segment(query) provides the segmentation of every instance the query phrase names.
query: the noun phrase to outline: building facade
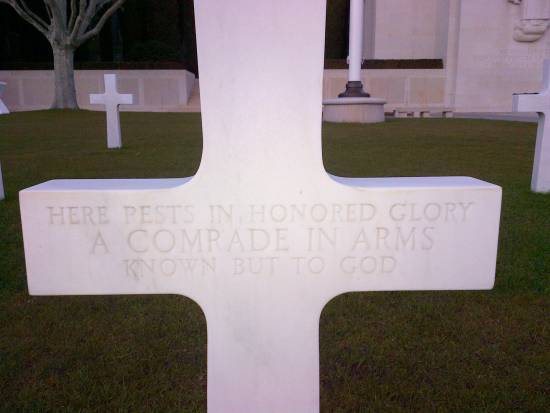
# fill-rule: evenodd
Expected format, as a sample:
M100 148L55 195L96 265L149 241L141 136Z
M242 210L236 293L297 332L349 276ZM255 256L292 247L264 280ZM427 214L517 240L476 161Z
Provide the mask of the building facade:
M457 112L511 112L513 92L536 92L541 88L543 59L550 58L550 0L365 0L364 58L370 63L362 72L365 89L374 96L387 99L386 112L401 107L451 108ZM85 68L109 70L109 61L153 60L170 58L197 75L193 6L192 0L145 0L130 3L120 13L116 24L107 25L100 36L82 47L76 55L77 65L102 61L102 66ZM5 102L16 110L47 108L54 86L48 84L51 74L46 70L21 71L15 62L32 58L39 62L51 59L47 43L31 26L21 20L5 5L0 7L0 33L3 39L0 43L0 80L8 81ZM341 62L335 67L327 63L325 71L324 98L334 98L345 89L347 78L345 65L349 0L327 0L326 58ZM175 96L167 103L144 105L138 110L181 110L191 96L189 74L181 75L188 87L168 87L169 91L180 90L187 96ZM92 73L77 74L77 87L82 102L86 101ZM142 89L146 91L147 79L155 74L143 72L126 75L128 85L137 76L145 79ZM143 92L143 102L157 101ZM426 61L441 63L428 65L418 64ZM93 88L100 87L100 82L93 81ZM128 93L142 93L129 87Z
M366 0L364 54L365 59L442 59L443 69L364 71L365 82L375 95L386 98L390 105L442 105L449 106L460 112L511 112L512 94L516 92L538 91L541 85L543 60L550 57L550 0Z

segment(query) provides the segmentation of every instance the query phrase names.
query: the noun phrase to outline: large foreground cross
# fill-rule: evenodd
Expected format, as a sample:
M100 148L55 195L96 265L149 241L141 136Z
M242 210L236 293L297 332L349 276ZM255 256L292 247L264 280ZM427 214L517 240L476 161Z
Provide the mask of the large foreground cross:
M200 169L193 178L146 180L53 180L20 193L29 289L32 295L93 294L182 294L195 300L205 313L208 335L208 408L210 413L314 413L319 411L319 362L318 329L321 310L335 296L350 291L488 289L493 287L500 211L501 188L469 177L372 179L333 177L323 169L321 147L321 110L325 8L325 0L235 1L202 0L195 2L200 73L204 148Z
M550 59L544 60L543 75L543 89L540 93L528 94L515 94L513 98L513 109L517 112L537 112L539 117L536 141L534 163L532 177L531 187L534 192L550 192Z

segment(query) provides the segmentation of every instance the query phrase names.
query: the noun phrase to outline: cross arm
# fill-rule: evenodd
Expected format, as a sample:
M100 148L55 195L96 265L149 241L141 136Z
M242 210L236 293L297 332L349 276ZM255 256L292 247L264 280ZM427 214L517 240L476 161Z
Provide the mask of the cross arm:
M90 104L102 104L107 106L116 107L121 104L134 104L134 98L132 94L122 94L118 92L117 83L117 76L114 74L104 74L105 93L101 94L90 94Z
M0 114L5 114L9 113L9 110L2 100L2 96L6 87L6 83L4 82L0 82Z
M130 105L134 103L134 96L131 94L119 94L118 96L120 100L119 103L120 104L126 104Z
M134 99L132 94L116 94L116 99L113 103L117 105L126 104L130 105L134 103ZM105 94L90 94L90 104L99 104L104 105L108 103L107 99Z
M322 280L322 295L325 302L342 293L359 291L426 290L468 290L491 289L494 284L499 229L501 198L501 187L471 177L368 178L347 178L330 176L337 185L333 197L354 208L347 220L352 222L337 222L327 225L319 238L323 248L333 248L332 257L325 272L328 276ZM336 241L330 246L328 237L333 237ZM342 219L338 218L334 221L346 221L346 215Z
M539 93L533 93L513 94L513 111L518 112L531 112L546 113L550 107L550 59L546 59L543 64L543 72L542 91Z
M177 261L164 261L168 258L161 252L165 250L166 234L161 232L154 241L149 238L149 234L160 231L172 222L184 221L189 213L182 206L166 199L175 188L184 188L192 178L175 179L121 180L54 180L20 191L20 199L29 291L33 295L73 295L178 293L197 300L194 289L187 288L186 277L194 277L181 272L179 277L171 277L172 267ZM156 242L161 251L144 258L144 253ZM161 277L153 277L150 271L163 271L168 275Z
M104 105L105 103L105 95L103 94L90 94L90 104L99 104Z
M548 110L550 102L550 92L544 92L542 93L536 93L514 94L513 97L513 112L531 112L544 113Z

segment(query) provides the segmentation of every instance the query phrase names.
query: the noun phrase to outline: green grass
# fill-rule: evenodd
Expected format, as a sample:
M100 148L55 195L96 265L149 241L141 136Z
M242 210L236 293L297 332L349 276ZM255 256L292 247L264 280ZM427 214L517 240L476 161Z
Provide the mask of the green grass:
M330 173L347 176L471 175L503 186L504 193L496 284L491 292L414 292L349 294L335 298L325 309L321 322L321 404L323 412L431 412L545 412L550 404L549 296L550 288L550 195L532 194L529 189L536 124L471 120L424 119L391 121L381 125L324 125L324 163ZM197 170L202 150L200 116L193 114L122 114L124 149L110 152L105 147L103 114L90 112L61 112L49 111L0 116L0 153L7 199L0 204L0 412L206 412L206 324L202 312L191 300L173 296L83 297L31 297L27 294L17 192L26 187L54 178L174 177L191 175Z

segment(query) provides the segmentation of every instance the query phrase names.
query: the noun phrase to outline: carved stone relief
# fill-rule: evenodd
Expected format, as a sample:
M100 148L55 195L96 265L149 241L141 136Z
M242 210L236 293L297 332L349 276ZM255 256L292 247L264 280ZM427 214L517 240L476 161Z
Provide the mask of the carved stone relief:
M514 29L513 39L519 42L534 42L543 37L550 24L550 0L508 0L508 2L521 6L521 15L520 20Z

